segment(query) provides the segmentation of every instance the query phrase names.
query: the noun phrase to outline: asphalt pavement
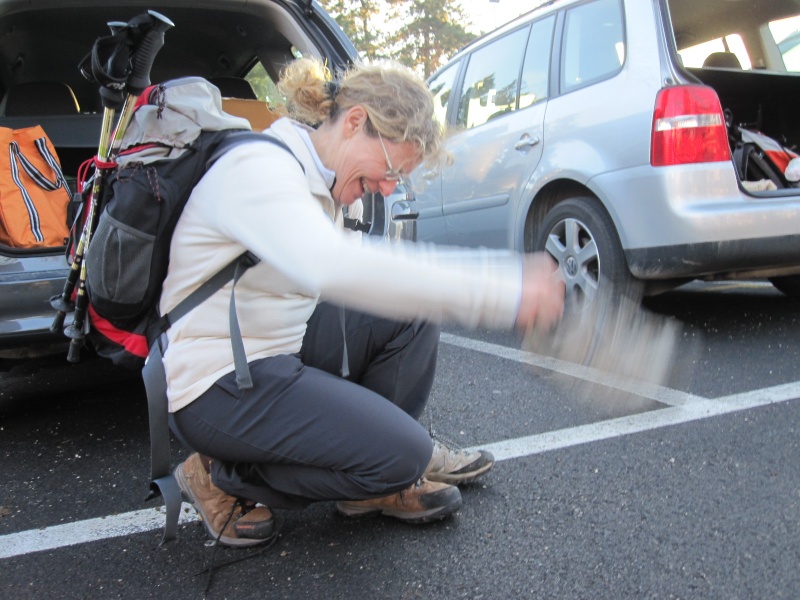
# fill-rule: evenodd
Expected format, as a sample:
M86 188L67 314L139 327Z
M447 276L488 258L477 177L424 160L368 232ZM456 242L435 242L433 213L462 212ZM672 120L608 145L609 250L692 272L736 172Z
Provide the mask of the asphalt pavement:
M489 447L499 461L484 479L462 489L464 506L452 519L418 528L380 517L354 521L338 517L332 503L320 503L300 512L276 511L281 530L277 543L262 553L213 547L191 511L185 513L178 540L161 546L159 502L146 503L149 451L145 400L137 376L101 364L66 365L58 360L38 370L23 368L0 374L0 451L4 465L0 499L0 598L202 598L208 579L207 566L215 562L208 598L345 599L509 599L513 598L594 599L794 599L800 597L800 445L796 431L800 422L800 302L785 297L761 281L692 285L646 301L649 310L679 321L684 326L674 373L665 386L647 391L621 390L617 393L575 394L573 383L585 376L571 364L542 368L538 357L521 352L518 334L446 327L440 349L438 378L423 423L462 447ZM186 453L173 443L176 463Z

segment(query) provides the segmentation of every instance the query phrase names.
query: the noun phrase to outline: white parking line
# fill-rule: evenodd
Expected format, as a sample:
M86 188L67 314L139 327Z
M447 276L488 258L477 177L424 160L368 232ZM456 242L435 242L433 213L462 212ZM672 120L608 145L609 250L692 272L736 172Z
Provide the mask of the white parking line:
M78 544L140 533L162 528L164 524L164 507L158 507L104 517L89 519L81 521L0 536L0 559L59 548ZM191 522L199 519L190 504L184 503L179 518L179 523Z
M673 406L666 408L551 432L484 445L480 447L492 452L499 461L542 453L548 451L684 423L799 398L800 394L800 382L793 383L681 406Z
M479 446L492 451L498 461L528 456L577 445L665 427L800 398L800 381L713 399L705 398L662 387L627 384L619 389L667 404L667 408L560 430ZM0 559L64 547L77 544L150 531L163 527L164 519L163 508L154 508L0 536ZM610 383L599 373L576 365L494 344L443 333L441 339L443 343L555 371L560 373L606 385ZM186 523L198 520L196 514L189 504L185 504L181 513L181 522Z
M442 333L441 341L448 344L514 361L547 369L577 378L605 385L668 405L666 408L530 436L479 446L492 452L498 461L537 454L557 449L688 422L779 402L800 398L800 381L714 399L706 398L659 386L631 382L611 381L601 372L578 365L508 347L463 337Z
M579 379L603 385L634 394L640 397L657 401L672 406L679 406L706 400L704 398L669 388L628 380L618 380L610 379L608 375L598 370L553 358L500 345L450 334L442 333L440 339L444 343L545 369Z

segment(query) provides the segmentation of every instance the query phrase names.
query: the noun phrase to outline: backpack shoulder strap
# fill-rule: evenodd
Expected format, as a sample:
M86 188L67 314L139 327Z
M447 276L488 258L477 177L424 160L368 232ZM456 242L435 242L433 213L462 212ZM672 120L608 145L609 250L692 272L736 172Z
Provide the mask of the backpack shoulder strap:
M203 302L233 279L237 266L242 265L246 270L261 261L254 254L248 251L240 255L203 283L170 311L161 317L148 327L147 334L148 346L150 346L177 321Z
M245 252L224 267L148 328L147 336L150 350L142 372L148 403L149 424L151 447L151 475L150 490L146 500L162 495L165 503L166 519L162 544L176 538L181 506L181 493L170 467L170 459L167 386L166 375L163 363L162 335L178 320L219 290L229 281L234 281L229 310L231 339L237 383L240 389L253 388L236 312L235 299L235 284L245 271L260 261L252 252ZM222 140L206 164L207 169L227 151L239 144L250 141L265 141L283 148L296 158L287 145L273 137L262 133L237 131L231 133Z
M170 467L167 383L163 362L162 335L176 321L208 298L232 279L237 280L245 270L256 264L258 260L252 253L246 252L238 257L204 283L148 329L149 353L142 372L148 403L148 407L151 453L151 475L150 490L146 501L161 495L165 498L166 520L162 544L176 538L181 504L181 493ZM234 350L234 362L237 368L237 382L240 365L247 366L242 339L235 313L235 304L231 303L232 329L231 333Z
M298 163L305 173L304 166L288 146L284 142L273 136L263 132L243 131L232 131L221 141L206 163L206 169L210 168L221 156L234 147L244 143L257 141L271 143L283 149L296 159Z

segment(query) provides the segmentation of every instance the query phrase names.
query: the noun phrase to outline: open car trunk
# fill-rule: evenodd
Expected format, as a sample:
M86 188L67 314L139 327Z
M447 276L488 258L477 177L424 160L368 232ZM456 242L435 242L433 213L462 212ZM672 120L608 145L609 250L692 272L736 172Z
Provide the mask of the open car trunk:
M800 148L800 114L796 101L800 94L800 3L788 0L757 0L751 1L705 0L701 3L688 0L669 0L668 4L676 46L686 79L697 81L713 88L719 97L729 129L732 157L743 188L749 192L781 195L788 188L799 187L785 175L787 164Z
M728 131L732 159L741 189L755 199L794 201L800 193L800 116L796 100L800 95L800 1L790 0L661 0L668 8L677 53L676 68L686 82L698 81L713 88L719 97ZM778 289L790 295L800 295L800 273L769 277Z
M788 168L800 147L800 113L793 99L800 97L800 75L748 70L750 71L706 68L689 70L699 81L714 88L720 99L728 125L732 156L737 172L744 187L752 192L759 191L763 192L800 187L800 183Z
M249 119L254 129L264 129L274 116L267 109L282 103L275 85L284 66L300 55L321 57L335 69L344 68L356 55L354 47L325 13L296 0L260 0L244 3L237 0L218 0L202 3L190 0L163 0L153 3L137 0L109 3L105 0L84 0L78 9L59 0L3 0L0 4L0 59L0 127L14 129L41 126L51 141L73 193L80 165L97 153L103 115L99 85L84 78L79 67L97 39L110 34L109 22L128 20L153 8L175 24L164 35L164 43L153 63L150 78L153 84L184 76L204 76L221 89L226 111ZM0 253L14 256L63 254L63 246L30 248L9 246L0 242Z
M800 97L800 74L771 72L754 70L743 71L707 68L688 70L701 82L714 88L719 96L724 110L729 110L734 123L748 129L757 130L778 141L790 149L800 147L800 109L796 100Z
M69 186L74 193L80 164L97 154L104 111L98 85L84 78L79 67L97 39L112 34L111 22L126 22L152 9L175 24L164 34L164 43L152 65L149 80L154 84L185 76L202 76L219 87L226 111L249 119L254 129L262 129L273 115L268 110L283 102L274 85L285 65L301 55L321 58L334 72L344 69L359 58L355 47L327 13L313 0L131 0L0 0L0 127L13 130L40 126L51 140ZM17 238L9 237L0 242L0 368L8 361L50 354L67 340L61 332L53 329L55 311L50 298L62 296L70 267L65 255L65 239L78 203L69 203L69 195L62 188L58 215L47 222L59 223L57 230L34 243L12 244ZM39 212L29 210L26 202L16 202L18 218L10 219L21 228ZM0 174L7 187L13 176ZM62 218L61 210L66 203L71 207Z

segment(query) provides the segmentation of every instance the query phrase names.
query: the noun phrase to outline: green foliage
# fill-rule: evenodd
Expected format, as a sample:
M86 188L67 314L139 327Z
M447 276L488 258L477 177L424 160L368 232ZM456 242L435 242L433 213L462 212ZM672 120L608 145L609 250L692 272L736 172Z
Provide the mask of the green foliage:
M463 23L467 20L460 4L453 0L320 0L321 5L330 13L366 59L392 58L418 71L426 77L433 73L447 58L476 37L465 30Z
M407 65L421 70L424 77L428 77L453 54L476 37L464 28L466 17L460 4L449 0L386 0L392 9L392 19L401 20L400 15L406 15L402 25L390 39L394 50L394 56Z
M361 54L369 60L386 57L381 54L381 49L385 42L385 37L379 28L373 27L378 21L384 3L379 0L321 0L320 2L324 9L331 14L345 33L352 41Z

